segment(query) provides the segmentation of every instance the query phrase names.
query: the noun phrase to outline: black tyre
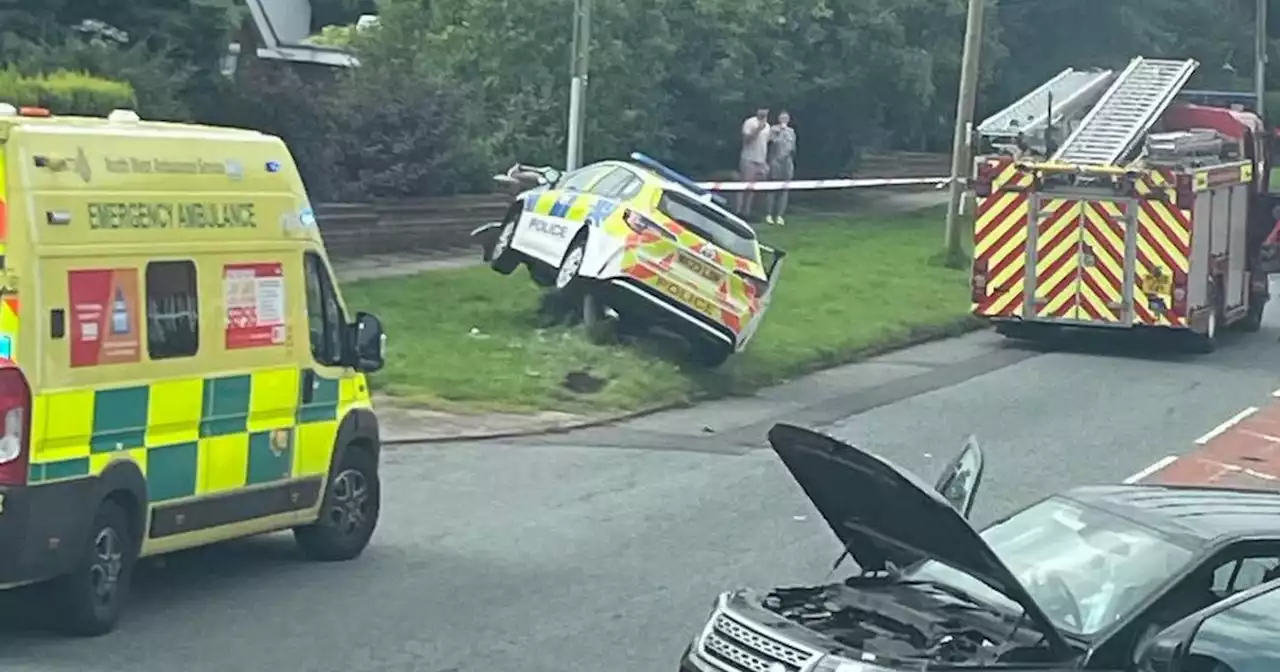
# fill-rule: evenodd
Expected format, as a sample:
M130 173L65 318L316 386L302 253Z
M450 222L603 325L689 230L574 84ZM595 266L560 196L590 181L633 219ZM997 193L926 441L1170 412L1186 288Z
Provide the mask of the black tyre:
M566 252L556 273L553 284L554 291L565 294L576 295L581 294L580 290L583 283L580 273L585 257L587 242L586 236L580 235L573 240Z
M138 535L132 528L129 517L121 506L109 499L100 505L87 539L83 542L82 555L75 569L69 574L59 579L53 587L55 596L59 629L73 636L93 637L108 633L115 628L127 600L139 548Z
M311 559L321 561L346 561L358 557L367 546L376 528L380 510L380 484L376 461L371 452L351 447L346 452L343 460L333 472L325 493L319 518L316 523L295 529L295 538L302 551Z
M1207 354L1215 351L1218 343L1219 329L1223 322L1223 300L1219 284L1214 281L1210 287L1210 293L1212 309L1209 314L1203 331L1190 333L1190 349L1194 352L1200 354Z
M511 245L520 216L518 211L507 219L495 240L491 254L490 266L495 270L504 275L509 275L521 264L520 254L512 249Z
M1252 294L1249 299L1250 302L1247 315L1234 325L1238 329L1245 332L1258 332L1261 328L1266 304L1263 298L1256 294Z
M721 366L734 352L732 348L725 343L703 339L696 339L690 342L690 355L693 362L703 367L714 368Z

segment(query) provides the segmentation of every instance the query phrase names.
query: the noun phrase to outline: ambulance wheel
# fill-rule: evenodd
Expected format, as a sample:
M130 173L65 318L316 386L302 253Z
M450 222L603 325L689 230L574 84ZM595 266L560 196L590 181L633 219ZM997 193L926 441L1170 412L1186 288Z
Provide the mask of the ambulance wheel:
M521 263L520 255L510 247L512 243L520 216L518 211L506 221L495 240L491 254L490 267L504 275L510 275Z
M88 637L106 634L115 628L127 598L138 550L138 536L132 529L126 512L115 501L107 500L101 504L92 524L88 538L84 540L81 556L74 571L58 580L54 587L56 592L59 628L70 635Z
M367 546L376 528L380 510L380 484L376 460L371 452L352 445L346 450L343 460L335 470L327 487L318 520L314 524L294 529L295 539L304 554L310 559L327 562L351 560L359 556Z

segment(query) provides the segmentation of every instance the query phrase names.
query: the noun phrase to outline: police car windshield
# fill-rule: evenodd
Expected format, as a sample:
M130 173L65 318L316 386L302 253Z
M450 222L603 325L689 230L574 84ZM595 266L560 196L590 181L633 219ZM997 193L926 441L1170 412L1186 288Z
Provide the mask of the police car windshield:
M1025 587L1056 627L1068 633L1090 637L1121 619L1156 590L1170 576L1181 570L1194 553L1149 530L1108 512L1081 506L1067 500L1052 497L982 531L982 538ZM937 581L959 588L980 600L1018 612L1022 610L1014 602L966 573L936 561L928 561L907 572L909 579Z
M739 257L750 260L756 260L755 236L751 229L736 221L729 215L720 212L684 194L673 191L664 191L658 205L658 210L690 229L711 243Z

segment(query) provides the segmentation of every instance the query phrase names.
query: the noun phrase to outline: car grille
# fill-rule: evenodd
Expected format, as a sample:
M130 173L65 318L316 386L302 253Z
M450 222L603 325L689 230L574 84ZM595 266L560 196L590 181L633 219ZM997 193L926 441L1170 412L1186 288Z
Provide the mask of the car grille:
M702 654L730 669L743 672L780 672L776 665L780 664L785 672L797 672L809 662L813 654L776 640L746 626L724 613L719 613L714 618L713 624L702 644Z

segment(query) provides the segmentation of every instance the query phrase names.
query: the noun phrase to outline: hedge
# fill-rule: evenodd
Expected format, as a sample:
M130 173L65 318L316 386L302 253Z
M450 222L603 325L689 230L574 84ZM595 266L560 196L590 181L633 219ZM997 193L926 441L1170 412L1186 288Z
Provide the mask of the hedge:
M49 74L25 75L12 68L0 70L0 101L17 106L35 106L47 108L55 114L103 116L118 108L132 109L136 107L136 97L131 84L94 77L83 73L67 71L55 71Z

